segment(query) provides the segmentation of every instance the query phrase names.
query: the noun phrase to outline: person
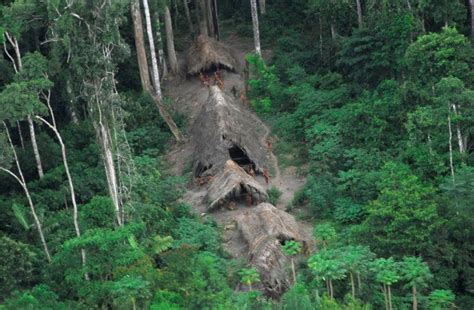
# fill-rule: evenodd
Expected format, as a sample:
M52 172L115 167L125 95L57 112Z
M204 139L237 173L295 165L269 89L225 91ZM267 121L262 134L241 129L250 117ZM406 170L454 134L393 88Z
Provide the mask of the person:
M269 183L269 179L270 177L269 172L267 168L264 168L263 175L265 179L266 184L268 185Z
M246 203L248 207L249 205L249 207L253 205L253 198L251 193L247 193L246 196Z
M272 141L269 139L267 139L266 142L267 144L267 148L269 152L272 152Z
M250 176L252 176L254 179L256 176L256 175L255 171L251 165L249 167L249 172L248 172Z
M241 92L240 99L241 100L243 105L247 105L247 99L244 92Z

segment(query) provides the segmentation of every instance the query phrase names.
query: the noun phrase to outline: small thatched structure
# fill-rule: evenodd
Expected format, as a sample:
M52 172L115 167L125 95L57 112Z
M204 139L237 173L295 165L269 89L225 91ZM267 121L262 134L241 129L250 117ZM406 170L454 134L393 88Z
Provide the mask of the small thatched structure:
M196 39L193 45L189 49L187 53L187 74L192 75L198 74L201 72L215 69L219 67L232 71L237 71L238 63L232 51L222 43L212 38L206 36L200 35Z
M304 252L308 252L312 251L314 246L311 237L304 232L293 216L279 209L268 203L261 203L256 207L239 216L236 221L243 238L246 242L248 246L248 259L251 265L255 267L260 274L261 284L266 294L272 297L278 297L290 287L290 276L288 269L290 262L288 258L282 251L281 247L286 241L293 240L302 243Z
M258 202L262 202L268 199L268 196L264 187L257 182L253 177L248 174L237 164L233 160L228 160L225 165L224 169L219 174L214 177L206 195L204 199L209 205L209 209L213 209L224 204L227 201L231 199L240 198L248 194L252 195L252 200Z
M211 86L208 100L199 113L190 131L193 144L194 176L198 177L211 175L215 175L223 169L228 159L233 159L240 167L251 167L256 172L263 173L264 169L268 168L267 159L267 149L262 140L264 140L265 128L259 119L253 116L249 110L219 89L217 86Z

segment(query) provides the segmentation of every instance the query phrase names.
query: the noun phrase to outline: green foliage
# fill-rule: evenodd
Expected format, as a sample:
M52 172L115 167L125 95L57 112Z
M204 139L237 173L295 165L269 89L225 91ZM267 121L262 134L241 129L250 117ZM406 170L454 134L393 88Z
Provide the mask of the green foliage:
M336 237L336 230L331 223L322 223L320 224L316 224L314 229L313 234L317 242L320 242L325 248L328 247L331 243Z
M415 286L418 288L422 288L427 286L427 282L432 278L431 272L427 264L419 257L403 257L401 264L402 280L406 282L410 286Z
M399 263L395 262L393 258L391 257L387 259L383 258L379 258L375 260L372 264L371 268L375 273L375 280L380 283L390 286L396 283L401 279L400 272L400 268Z
M432 292L431 292L429 296L429 303L430 309L437 310L441 310L454 309L455 307L454 303L455 297L455 295L449 290L436 290Z
M282 194L282 193L277 187L273 186L271 188L267 190L268 197L269 195L268 201L270 204L275 205L277 204Z
M380 173L380 181L378 185L380 192L378 198L370 203L367 209L368 215L364 224L372 241L372 245L380 252L389 254L394 252L399 255L420 253L428 248L430 236L440 225L435 199L433 199L435 192L431 186L423 184L418 177L412 174L407 166L392 162L385 164Z
M31 285L36 279L36 275L34 274L34 270L37 259L36 254L33 248L23 243L11 239L5 236L0 236L0 259L2 262L0 269L1 276L0 281L0 299L2 300L8 297L14 291Z
M251 285L255 283L260 282L260 278L258 273L256 269L254 268L245 268L241 270L240 269L239 274L241 278L241 283L242 283L250 287L251 287Z
M290 240L291 241L287 241L282 245L282 249L285 254L285 255L292 256L297 255L300 253L302 248L301 243L300 243L296 241Z

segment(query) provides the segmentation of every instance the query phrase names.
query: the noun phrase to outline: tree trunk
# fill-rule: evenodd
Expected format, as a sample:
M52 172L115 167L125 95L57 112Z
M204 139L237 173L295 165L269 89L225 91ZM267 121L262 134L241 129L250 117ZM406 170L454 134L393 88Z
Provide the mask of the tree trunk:
M391 290L391 286L389 285L387 286L387 290L388 300L389 310L392 310L392 305Z
M336 38L337 33L336 31L335 24L331 22L330 27L331 32L331 36L332 40L335 40Z
M357 12L358 20L358 24L359 28L362 28L363 24L363 20L362 9L361 2L360 0L356 0Z
M256 0L250 0L251 4L251 9L253 28L254 36L255 50L256 54L260 56L261 57L262 56L260 42L259 26L258 15L257 9Z
M47 105L49 109L51 118L52 120L52 124L47 121L43 117L36 116L36 118L40 120L50 128L55 134L60 144L63 163L68 182L69 190L71 198L73 209L73 220L76 236L80 238L81 234L79 219L79 215L74 186L70 172L67 157L66 148L62 138L57 127L54 112L51 106L50 101L51 93L49 90L46 99ZM85 267L86 263L86 253L84 249L81 249L82 266ZM88 281L88 276L86 272L85 276Z
M264 0L259 0L260 11L262 15L266 13L266 1Z
M147 32L149 43L150 52L152 61L153 81L155 87L155 91L151 93L152 97L153 97L155 102L158 107L160 114L167 124L170 130L173 134L178 142L182 142L183 138L178 128L171 117L167 112L162 104L162 95L158 68L152 29L151 25L150 10L149 12L148 0L143 0L145 13Z
M113 156L111 138L110 134L110 130L107 124L101 119L98 124L97 122L95 125L102 152L103 159L109 193L114 207L117 225L122 227L122 217L121 206L118 188L118 183Z
M456 128L458 143L460 153L463 154L465 153L465 148L463 136L460 128L459 124L456 124ZM458 108L456 104L453 104L452 106L453 110L457 117L458 116L461 114L458 112Z
M133 22L134 32L134 37L136 50L141 82L142 86L145 91L152 91L148 65L145 46L142 18L140 8L140 4L139 0L133 0L131 4L131 13Z
M333 288L332 281L330 278L329 280L330 295L330 299L332 300L334 299Z
M205 0L196 0L196 6L197 10L199 13L199 22L200 34L206 36L210 36L207 25L208 25L206 10Z
M383 292L385 305L385 309L388 310L389 310L388 302L387 289L385 284L383 284Z
M175 75L179 73L179 65L177 59L176 52L174 46L174 40L172 24L170 11L168 6L166 6L165 9L165 25L167 44L167 51L171 72Z
M451 114L451 109L449 109L448 114L448 120L449 142L449 157L450 167L453 185L455 184L455 176L453 160L453 155L452 136L452 130L451 119L450 112Z
M412 289L413 299L413 310L417 310L418 309L417 294L416 285L413 285Z
M49 263L51 262L51 257L48 246L46 242L41 223L37 215L35 206L31 198L20 164L16 151L11 139L8 128L4 122L3 124L5 128L7 137L12 151L19 176L18 176L11 171L5 168L1 167L0 166L0 170L5 171L17 180L21 186L24 191L27 198L34 221L42 244L45 255Z
M470 8L471 22L471 38L474 43L474 0L470 0L469 3Z
M188 23L190 30L191 35L194 35L195 33L194 26L191 17L188 2L187 0L183 0L183 2L185 13Z
M168 69L163 47L164 46L161 33L161 24L158 12L155 16L156 24L156 36L158 43L158 51L159 63L162 69L162 73L160 77L161 79L160 81L166 78L168 74Z
M215 38L218 40L220 40L220 31L219 20L218 9L217 0L213 0L213 11L212 9L213 15L213 20L215 32Z
M152 27L151 23L150 12L148 4L148 0L143 0L145 15L146 26L150 52L150 55L152 63L152 79L154 86L154 92L157 97L162 101L162 94L159 73L154 40Z
M37 168L40 179L44 176L41 159L38 148L33 120L32 121L31 115L28 115L28 122L30 131L32 146Z
M362 285L360 274L358 271L357 273L358 289L359 294L360 294Z
M355 298L355 286L353 274L351 271L350 274L351 286L352 292L352 296L354 300Z
M211 37L215 37L215 32L213 18L211 0L205 0L205 9L207 17L207 25L210 38Z
M22 132L21 127L21 125L19 121L16 121L18 133L22 149L24 149L24 141Z
M294 261L292 257L291 260L291 264L293 279L293 284L296 284L296 274L295 270Z
M35 132L34 125L32 120L31 115L28 115L28 121L30 132L32 145L35 159L38 172L40 179L44 176L41 159L38 149ZM16 38L5 31L5 36L12 46L14 50L15 54L16 61L7 53L7 54L11 59L15 72L22 71L22 60L18 42ZM6 46L5 47L5 51L7 52Z

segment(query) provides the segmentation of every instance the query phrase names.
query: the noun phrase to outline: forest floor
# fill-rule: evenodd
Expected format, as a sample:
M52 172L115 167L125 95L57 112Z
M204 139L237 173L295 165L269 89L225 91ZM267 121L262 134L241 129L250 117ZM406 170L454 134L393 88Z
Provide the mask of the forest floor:
M202 216L211 216L223 230L224 249L234 258L246 258L247 250L246 245L237 229L235 219L243 213L248 211L249 207L243 202L237 204L235 209L231 210L224 208L208 213L207 206L203 200L207 192L207 185L198 186L193 183L190 176L189 186L182 200L190 204L193 212ZM198 76L193 77L169 79L165 82L166 96L173 100L173 108L180 113L189 116L187 122L188 126L193 123L201 108L207 101L209 94L208 88L202 86ZM306 179L296 173L297 168L293 166L279 167L278 158L270 151L268 161L273 165L270 169L271 176L268 186L262 176L257 176L258 182L268 189L274 186L281 191L281 195L275 206L284 211L291 202L295 193L304 185ZM174 163L172 170L175 175L183 175L188 173L191 166L192 148L188 141L181 145L175 145L167 156L170 163ZM222 41L233 50L240 63L240 70L244 67L244 56L253 51L253 41L240 38L236 34L230 33ZM231 96L231 90L234 86L239 92L244 89L244 78L240 73L223 72L222 77L225 83L225 91ZM260 142L264 146L271 135L271 128L264 123L265 132ZM312 223L298 221L308 234L312 236ZM252 111L251 116L259 121L258 116ZM184 66L184 56L179 59Z

